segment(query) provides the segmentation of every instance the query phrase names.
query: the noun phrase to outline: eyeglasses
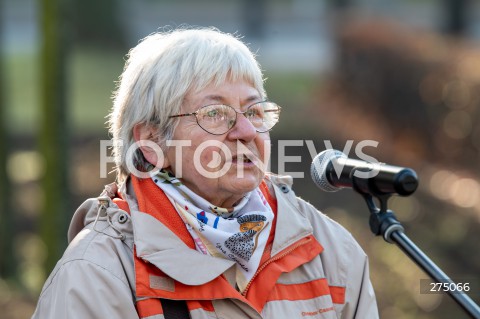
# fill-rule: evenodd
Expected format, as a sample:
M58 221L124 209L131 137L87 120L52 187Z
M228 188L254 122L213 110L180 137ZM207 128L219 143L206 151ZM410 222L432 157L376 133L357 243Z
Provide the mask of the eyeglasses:
M255 128L257 132L262 133L271 130L275 124L279 122L279 116L281 108L275 103L268 101L261 101L253 104L247 107L246 111L241 112L228 105L222 105L216 104L203 106L195 112L169 116L172 118L190 116L195 116L198 125L207 132L214 135L221 135L227 133L236 124L237 114L243 114L252 124Z

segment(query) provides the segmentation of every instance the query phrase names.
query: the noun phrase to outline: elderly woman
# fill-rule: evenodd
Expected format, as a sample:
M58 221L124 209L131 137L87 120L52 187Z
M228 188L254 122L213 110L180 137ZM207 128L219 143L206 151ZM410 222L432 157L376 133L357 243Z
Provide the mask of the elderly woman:
M150 35L130 51L109 118L117 167L118 184L108 185L100 198L87 200L75 213L69 231L70 245L48 279L41 294L34 318L349 318L378 318L377 307L369 276L367 256L346 230L294 195L291 178L265 173L265 167L269 160L269 132L279 120L280 107L267 99L259 66L250 50L237 38L214 29L186 29Z

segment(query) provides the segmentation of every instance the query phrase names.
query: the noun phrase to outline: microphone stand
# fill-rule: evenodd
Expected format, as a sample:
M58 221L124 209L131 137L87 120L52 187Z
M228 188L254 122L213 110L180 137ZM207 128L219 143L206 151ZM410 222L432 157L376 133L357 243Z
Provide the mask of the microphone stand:
M390 194L374 194L379 201L380 205L380 210L376 205L371 194L363 192L358 186L353 188L363 196L370 211L370 217L369 222L371 231L377 236L381 235L389 243L394 243L434 280L437 283L448 284L448 288L451 284L457 287L456 283L451 279L425 254L405 235L403 226L396 218L394 212L387 208L387 204ZM463 291L457 291L453 289L447 289L446 292L473 318L480 319L480 307Z

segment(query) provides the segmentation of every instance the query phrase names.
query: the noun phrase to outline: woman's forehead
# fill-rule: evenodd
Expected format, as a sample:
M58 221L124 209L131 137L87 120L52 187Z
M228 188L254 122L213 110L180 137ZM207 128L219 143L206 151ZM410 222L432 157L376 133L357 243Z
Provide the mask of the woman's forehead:
M243 104L251 102L255 102L261 99L261 95L253 85L245 81L237 81L233 82L229 81L219 85L214 85L212 84L200 90L191 91L187 94L185 100L188 102L196 104L200 103L207 104L219 103L220 104L227 104L232 102L232 100L236 102L239 101Z

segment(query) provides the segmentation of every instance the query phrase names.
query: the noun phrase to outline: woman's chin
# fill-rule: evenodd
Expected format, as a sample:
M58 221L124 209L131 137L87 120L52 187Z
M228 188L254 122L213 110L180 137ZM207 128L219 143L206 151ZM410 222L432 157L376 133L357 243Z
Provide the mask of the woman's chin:
M237 191L242 191L245 193L252 191L254 189L259 186L263 179L263 175L258 172L244 172L244 174L242 175L229 176L229 184L233 186Z

